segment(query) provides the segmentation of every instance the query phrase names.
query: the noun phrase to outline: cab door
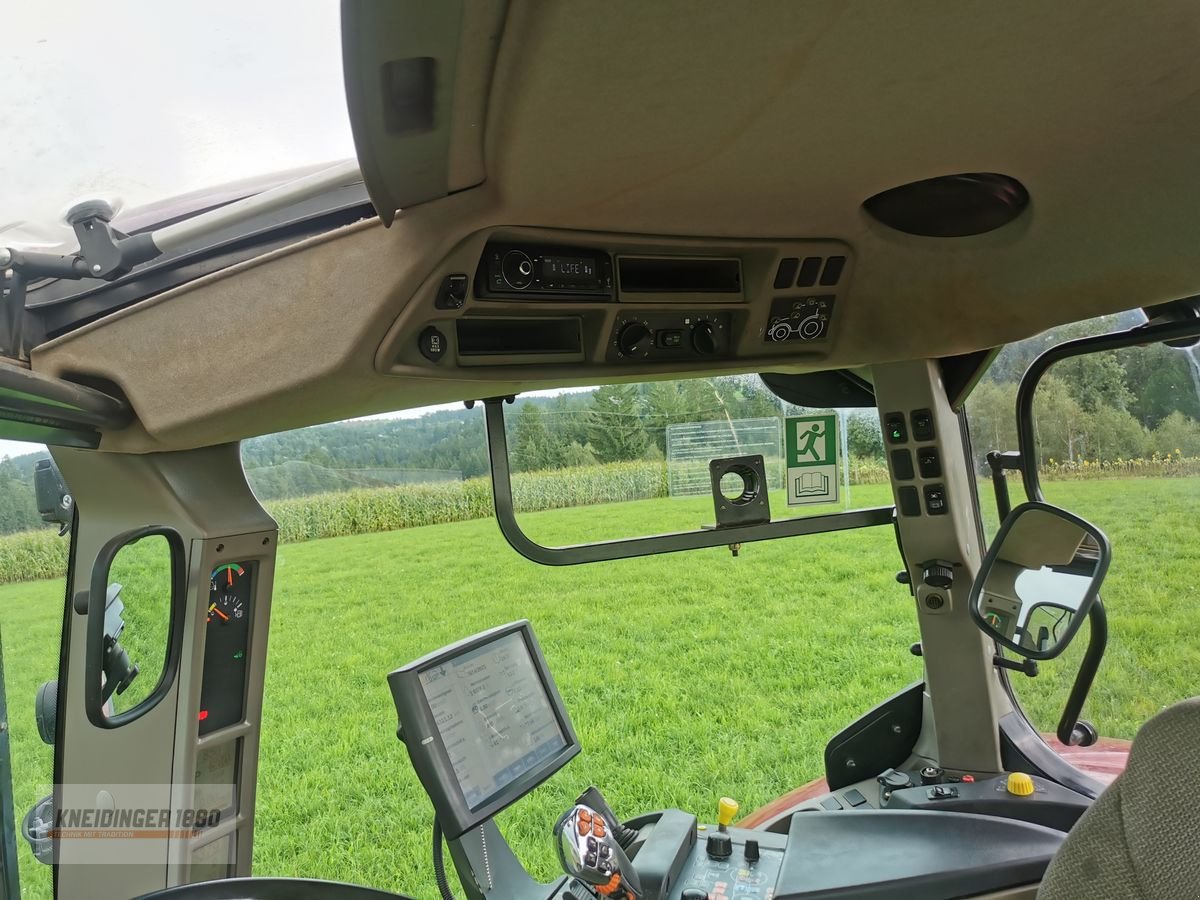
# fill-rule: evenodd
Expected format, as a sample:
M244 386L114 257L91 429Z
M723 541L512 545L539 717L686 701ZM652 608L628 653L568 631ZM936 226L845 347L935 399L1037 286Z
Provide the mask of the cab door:
M53 455L75 497L77 510L63 631L55 757L55 877L57 897L126 898L184 882L249 874L261 697L276 529L246 485L236 444L179 453L132 455L56 449ZM225 564L231 608L234 602L234 572L239 570L239 626L210 640L212 572Z

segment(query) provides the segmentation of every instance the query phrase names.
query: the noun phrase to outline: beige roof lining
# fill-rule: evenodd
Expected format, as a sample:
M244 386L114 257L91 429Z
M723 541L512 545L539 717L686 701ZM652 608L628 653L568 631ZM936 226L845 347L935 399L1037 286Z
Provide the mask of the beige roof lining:
M1197 293L1200 277L1193 237L1200 232L1200 102L1199 10L1190 2L1155 2L1138 8L1136 40L1129 40L1129 8L1115 2L911 4L795 0L755 3L754 14L730 15L727 4L667 0L651 4L617 1L593 5L512 3L504 26L487 115L484 185L403 211L390 231L368 224L340 230L187 285L42 346L32 356L35 371L105 377L121 387L139 415L141 427L105 437L103 447L136 451L213 443L332 419L435 402L599 380L595 372L517 370L501 375L442 367L428 376L379 374L373 363L383 337L400 317L418 331L430 281L456 246L485 229L522 226L652 237L662 242L839 240L852 248L856 265L834 349L819 360L797 356L772 367L793 371L952 355L1020 339L1052 325ZM1021 220L988 235L952 241L892 234L863 215L860 201L881 189L920 178L959 171L1000 171L1022 179L1034 200ZM657 370L660 378L704 371L712 366ZM742 359L730 368L755 369L761 360Z

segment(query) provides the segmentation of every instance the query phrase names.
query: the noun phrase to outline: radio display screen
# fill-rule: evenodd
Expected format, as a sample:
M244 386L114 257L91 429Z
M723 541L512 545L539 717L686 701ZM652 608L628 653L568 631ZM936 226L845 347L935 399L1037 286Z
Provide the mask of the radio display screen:
M547 255L541 258L541 276L543 281L555 284L585 287L599 286L599 278L596 259L587 257Z

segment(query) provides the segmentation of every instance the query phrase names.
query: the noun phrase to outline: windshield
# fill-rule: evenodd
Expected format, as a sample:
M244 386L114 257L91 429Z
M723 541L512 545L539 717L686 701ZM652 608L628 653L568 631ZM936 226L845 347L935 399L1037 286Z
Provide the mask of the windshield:
M69 205L83 198L102 197L125 210L218 185L352 157L354 152L343 92L337 3L320 0L258 0L248 3L219 0L202 4L173 4L150 0L125 0L117 4L98 4L81 0L50 0L41 4L13 4L5 11L4 52L0 57L0 83L5 86L5 129L0 161L0 245L73 249L77 244L61 217Z

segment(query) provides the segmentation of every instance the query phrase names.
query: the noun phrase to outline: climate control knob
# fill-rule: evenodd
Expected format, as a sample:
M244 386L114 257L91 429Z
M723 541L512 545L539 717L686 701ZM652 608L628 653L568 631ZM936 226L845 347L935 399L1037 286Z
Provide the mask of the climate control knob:
M649 328L641 322L631 322L624 325L619 329L617 337L617 345L620 353L627 356L643 354L649 347L652 338L652 334Z
M717 349L717 344L712 323L705 321L699 321L693 327L691 333L691 341L693 349L698 355L713 355Z

